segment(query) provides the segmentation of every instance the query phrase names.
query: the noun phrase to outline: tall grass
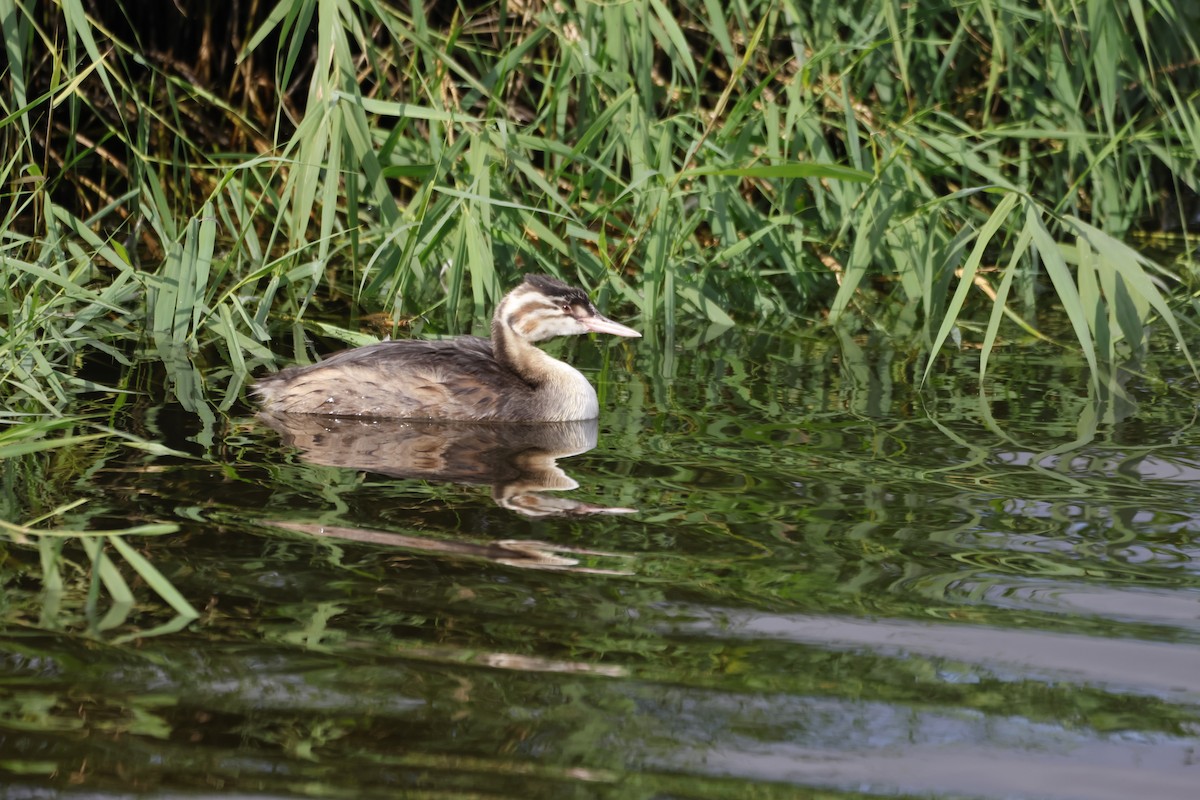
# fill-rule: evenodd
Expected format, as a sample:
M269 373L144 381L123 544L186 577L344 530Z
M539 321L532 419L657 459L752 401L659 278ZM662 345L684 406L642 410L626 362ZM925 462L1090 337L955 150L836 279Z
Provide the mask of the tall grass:
M1049 286L1096 370L1144 346L1143 329L1155 317L1173 325L1169 277L1121 243L1149 220L1185 213L1200 151L1198 11L1184 3L988 2L957 4L734 2L430 5L344 0L282 0L255 15L215 16L199 3L0 2L0 21L8 60L0 106L6 200L0 237L0 273L4 280L3 390L53 414L64 403L81 346L121 355L120 341L148 332L172 348L217 343L239 375L274 357L307 359L301 325L321 306L386 315L393 331L406 322L458 330L479 319L522 270L554 272L637 309L644 325L667 329L693 321L752 324L825 315L854 324L882 324L932 353L973 317L984 323L981 346L990 351L1006 318L1037 326L1039 285ZM1186 240L1187 219L1172 222Z
M1182 186L1197 187L1197 12L1179 4L981 3L916 8L902 4L680 3L422 6L340 0L282 0L258 18L234 19L242 66L201 86L157 49L169 45L204 56L230 38L212 17L206 43L185 32L163 41L140 16L148 4L30 6L0 0L12 101L3 110L9 210L5 213L4 262L17 330L50 297L89 309L128 310L131 330L147 329L185 346L215 337L235 364L268 357L269 322L297 318L332 292L399 320L440 308L437 323L451 328L480 316L522 269L559 273L635 305L648 325L670 327L688 319L751 322L825 308L835 319L878 300L863 288L876 277L895 284L891 297L921 306L919 331L928 345L964 307L955 288L970 284L979 265L1006 265L1021 298L1044 275L1075 322L1096 318L1095 308L1078 308L1037 230L1056 242L1078 240L1077 219L1119 241ZM1145 265L1126 251L1103 248L1101 287L1144 290ZM220 78L265 81L279 91L223 98ZM1085 353L1105 337L1094 322L1076 326ZM1002 215L998 203L1015 192L1025 213ZM71 337L46 330L41 341L70 350ZM1165 308L1150 295L1140 310L1161 315ZM8 386L40 391L20 372ZM226 140L252 145L253 151L229 152ZM115 336L107 318L93 340ZM36 55L49 50L57 69Z

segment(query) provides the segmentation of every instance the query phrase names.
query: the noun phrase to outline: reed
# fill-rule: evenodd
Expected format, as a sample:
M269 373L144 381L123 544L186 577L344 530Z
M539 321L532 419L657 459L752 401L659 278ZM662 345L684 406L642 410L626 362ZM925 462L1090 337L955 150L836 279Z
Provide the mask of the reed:
M1080 348L1097 367L1145 344L1139 329L1154 317L1173 324L1168 276L1122 243L1150 220L1184 212L1199 152L1197 11L1184 4L976 3L915 7L897 2L800 5L786 2L678 3L428 6L342 0L284 0L254 16L222 17L188 2L167 9L151 2L31 4L0 0L8 67L0 124L8 200L0 243L6 338L5 391L31 395L45 410L60 407L72 378L62 367L83 346L107 347L148 330L190 349L215 341L238 368L269 358L280 343L298 358L298 335L270 336L332 305L445 328L481 318L522 270L556 273L637 307L645 324L669 329L685 320L749 324L827 316L859 325L898 305L919 307L892 330L934 353L960 320L980 319L989 351L1006 317L1037 326L1036 286L1047 285L1070 320Z

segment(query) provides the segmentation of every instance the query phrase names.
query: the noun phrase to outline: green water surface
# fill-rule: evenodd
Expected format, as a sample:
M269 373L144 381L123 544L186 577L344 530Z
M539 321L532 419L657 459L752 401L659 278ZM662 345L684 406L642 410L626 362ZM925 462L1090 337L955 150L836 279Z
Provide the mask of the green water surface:
M1183 367L1120 377L1117 395L1096 388L1069 355L1047 349L1002 353L981 391L971 350L942 356L927 387L914 388L924 365L869 337L707 331L679 341L572 342L558 348L600 386L602 416L593 431L572 431L557 462L547 442L349 422L282 430L255 417L229 368L147 360L111 421L172 451L137 449L106 439L5 464L6 487L29 512L82 497L65 522L98 529L165 520L181 526L176 534L128 539L201 613L170 633L173 612L114 556L135 591L132 606L112 603L78 542L62 543L64 586L47 590L36 541L8 541L0 552L0 798L110 796L649 798L931 797L1124 799L1200 797L1200 560L1200 445L1193 380ZM81 397L80 411L113 408L113 397Z

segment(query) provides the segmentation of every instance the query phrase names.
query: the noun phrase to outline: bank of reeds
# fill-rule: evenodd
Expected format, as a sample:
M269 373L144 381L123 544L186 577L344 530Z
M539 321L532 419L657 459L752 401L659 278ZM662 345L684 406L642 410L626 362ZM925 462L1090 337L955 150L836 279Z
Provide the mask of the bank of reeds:
M19 407L54 413L78 385L79 352L93 348L121 360L122 341L147 333L186 349L215 341L235 369L272 357L305 358L298 328L316 305L457 329L480 317L521 271L555 272L635 308L646 326L672 327L687 319L752 324L826 312L835 319L863 310L892 331L936 351L961 315L980 320L987 350L1006 315L1036 326L1037 285L1050 286L1089 361L1102 366L1141 348L1143 327L1153 316L1175 325L1161 273L1121 242L1152 218L1181 231L1200 149L1198 11L1186 3L985 2L957 4L735 2L411 5L343 0L289 0L216 14L203 3L0 2L7 57L2 126L3 392L29 400Z

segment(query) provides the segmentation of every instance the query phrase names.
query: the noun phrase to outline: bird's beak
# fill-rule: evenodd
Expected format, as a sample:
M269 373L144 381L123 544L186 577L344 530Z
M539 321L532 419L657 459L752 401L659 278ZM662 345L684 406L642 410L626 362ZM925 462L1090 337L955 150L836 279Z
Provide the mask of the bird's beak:
M641 334L633 329L611 320L597 313L579 320L589 332L608 334L625 337L640 338Z

